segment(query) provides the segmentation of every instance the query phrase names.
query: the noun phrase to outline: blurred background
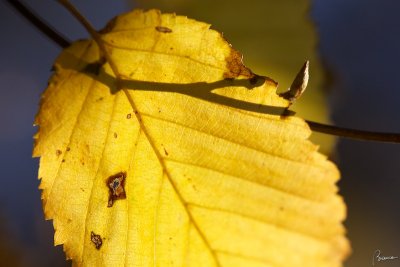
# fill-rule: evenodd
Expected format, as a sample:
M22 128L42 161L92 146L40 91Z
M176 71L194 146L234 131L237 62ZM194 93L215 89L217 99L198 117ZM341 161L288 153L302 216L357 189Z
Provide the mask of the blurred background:
M111 18L134 7L150 8L157 7L165 11L172 11L211 23L214 29L221 30L234 47L243 53L246 65L259 74L268 76L279 82L281 91L287 88L306 59L311 59L311 82L304 96L294 108L303 118L347 127L376 131L400 132L400 87L397 76L400 71L400 2L393 0L285 0L280 1L268 0L238 1L152 0L124 1L89 0L85 1L72 1L99 30ZM0 30L1 34L0 55L0 164L2 186L0 186L0 266L70 266L64 259L62 248L53 246L53 230L51 221L44 221L37 178L38 159L31 159L32 137L36 130L32 125L41 94L46 86L52 64L61 49L30 25L27 21L1 1L0 6ZM373 252L379 248L384 255L400 256L400 145L364 142L340 139L335 140L324 135L312 134L313 141L338 164L342 174L339 186L348 208L348 218L345 222L353 250L352 254L344 265L350 267L371 266ZM52 0L31 1L25 0L27 4L71 40L86 38L87 34L73 18ZM400 259L377 264L379 266L400 266Z

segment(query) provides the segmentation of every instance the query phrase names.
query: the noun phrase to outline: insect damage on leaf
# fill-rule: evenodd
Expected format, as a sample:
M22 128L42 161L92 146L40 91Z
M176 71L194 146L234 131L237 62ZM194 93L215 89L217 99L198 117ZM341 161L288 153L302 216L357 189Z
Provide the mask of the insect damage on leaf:
M229 55L226 59L226 64L228 71L226 71L222 76L226 79L232 79L236 78L240 76L244 76L246 78L251 79L256 76L252 71L243 64L243 57L241 53L236 50L232 48Z
M108 207L112 207L114 202L115 201L119 199L125 199L126 197L125 186L126 172L120 172L116 174L111 176L107 179L107 185L109 189L109 192Z
M90 236L91 241L95 246L98 251L101 247L103 242L101 236L97 234L95 234L92 230L91 234L91 238Z
M165 33L172 33L172 29L171 29L167 27L160 26L156 26L155 28L158 32Z

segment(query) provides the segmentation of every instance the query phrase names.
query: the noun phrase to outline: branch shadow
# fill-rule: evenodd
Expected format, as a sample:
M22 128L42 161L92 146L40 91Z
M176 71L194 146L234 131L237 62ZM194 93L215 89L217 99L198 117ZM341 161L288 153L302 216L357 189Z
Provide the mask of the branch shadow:
M258 113L274 115L285 117L294 115L296 113L284 107L273 106L253 103L220 95L212 92L215 89L227 87L244 87L250 90L267 82L276 84L276 82L267 77L255 75L252 79L225 79L217 81L211 83L203 82L188 83L184 84L178 83L166 83L143 81L128 79L117 79L104 71L103 62L99 62L91 63L85 62L71 54L68 57L68 61L62 60L58 62L63 68L76 70L89 76L93 79L107 86L112 94L115 94L121 86L129 90L157 91L160 92L173 92L193 97L214 103L239 109ZM76 66L84 66L79 68Z

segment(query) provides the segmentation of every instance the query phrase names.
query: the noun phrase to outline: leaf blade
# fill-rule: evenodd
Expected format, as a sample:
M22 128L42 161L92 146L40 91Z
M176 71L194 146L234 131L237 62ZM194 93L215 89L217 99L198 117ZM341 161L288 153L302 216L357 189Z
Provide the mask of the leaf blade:
M208 266L221 266L235 258L238 266L261 262L278 266L288 264L293 266L305 264L333 266L338 265L348 249L341 222L345 217L344 204L336 194L337 168L316 152L317 147L306 141L311 132L303 120L293 117L283 117L262 113L262 105L285 108L289 103L275 94L276 85L268 80L252 89L228 83L224 88L215 88L212 93L259 105L254 111L245 111L190 94L191 83L202 82L211 83L226 78L227 73L241 79L248 79L255 76L241 63L239 54L217 33L204 24L189 19L152 10L148 12L136 11L115 19L103 34L104 41L112 43L114 30L129 36L115 39L133 46L147 46L141 49L128 50L114 45L106 45L110 57L122 78L144 82L155 82L161 87L169 84L185 84L189 93L142 90L137 90L133 87L117 90L121 84L112 79L114 75L106 63L97 72L89 68L99 61L99 51L92 41L77 43L65 51L56 63L58 77L68 77L67 85L63 87L56 82L48 88L38 117L40 129L34 155L41 156L41 176L46 217L54 219L56 243L63 243L68 257L83 266L103 265L178 266L208 262ZM126 172L126 199L119 199L108 208L110 186L107 178L121 172ZM59 130L70 132L71 142L54 138L55 120L58 116L68 127ZM193 27L200 27L202 31L198 38L214 49L202 53L195 53L204 50L197 39L184 39L185 33L193 32ZM69 90L79 88L88 95L77 104L74 99L63 99ZM102 238L101 248L94 246L91 236L92 231ZM70 105L76 118L75 123L68 122L73 115L63 115ZM181 51L179 55L170 56L170 42ZM63 159L50 155L54 149L65 151ZM283 259L278 253L288 253L296 248L300 251ZM161 25L172 32L160 32L156 29ZM195 65L198 54L205 62ZM57 165L62 167L60 173L52 171ZM82 81L92 85L81 89ZM272 249L268 255L263 254L265 249ZM300 241L310 246L299 247ZM56 108L52 102L62 102ZM80 208L86 209L86 213L80 213ZM323 226L314 227L317 221ZM145 27L135 27L144 23Z

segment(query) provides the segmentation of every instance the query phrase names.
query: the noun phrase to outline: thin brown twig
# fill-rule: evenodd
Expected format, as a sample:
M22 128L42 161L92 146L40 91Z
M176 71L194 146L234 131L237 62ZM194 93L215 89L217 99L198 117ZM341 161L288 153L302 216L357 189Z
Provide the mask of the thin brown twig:
M392 133L376 132L353 129L324 124L307 120L306 120L311 130L316 132L328 134L357 140L370 141L384 142L389 143L400 143L400 133Z
M347 128L331 125L324 124L312 121L306 120L312 131L346 138L350 138L355 140L372 141L392 143L400 143L400 133L388 133L367 131ZM7 2L15 8L21 15L27 19L38 29L43 33L51 40L61 47L64 48L70 45L70 42L59 33L50 27L47 23L24 4L17 0L7 0ZM82 23L92 36L96 36L100 38L98 33L94 31L92 26L88 24L86 20L81 18L80 20ZM68 1L63 0L59 0L60 3L64 5L68 5ZM110 68L116 69L114 65Z
M54 29L46 22L41 17L34 13L32 9L30 8L25 4L17 0L6 0L7 3L11 6L18 12L38 29L54 42L58 45L64 48L68 47L71 43L57 31Z
M75 7L67 0L56 0L67 9L85 28L95 41L99 47L100 49L101 56L105 56L103 57L106 58L107 62L110 66L116 76L120 75L119 74L118 69L109 55L103 41L102 42L101 37L100 35L89 22L89 21L85 19Z

